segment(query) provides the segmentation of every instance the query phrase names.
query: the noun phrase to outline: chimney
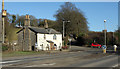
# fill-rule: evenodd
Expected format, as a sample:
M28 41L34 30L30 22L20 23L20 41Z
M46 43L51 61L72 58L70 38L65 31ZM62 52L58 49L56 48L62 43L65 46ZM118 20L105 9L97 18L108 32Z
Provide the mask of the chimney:
M25 18L25 26L30 26L30 20L29 15L26 15Z
M47 30L48 26L47 19L45 19L45 23L44 26Z

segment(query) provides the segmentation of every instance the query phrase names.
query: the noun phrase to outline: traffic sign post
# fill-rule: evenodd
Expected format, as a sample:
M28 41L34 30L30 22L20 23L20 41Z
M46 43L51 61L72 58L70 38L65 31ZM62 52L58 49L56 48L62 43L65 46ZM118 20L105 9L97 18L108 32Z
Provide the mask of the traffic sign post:
M106 52L106 45L104 45L102 47L104 55Z
M37 50L38 45L39 44L35 43L35 50L38 51L38 48Z

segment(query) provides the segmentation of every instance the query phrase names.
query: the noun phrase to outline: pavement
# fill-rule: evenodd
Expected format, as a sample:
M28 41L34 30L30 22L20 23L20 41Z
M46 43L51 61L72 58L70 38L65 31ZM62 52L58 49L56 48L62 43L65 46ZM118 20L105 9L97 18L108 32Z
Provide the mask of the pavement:
M118 55L117 55L114 53L110 53L104 54L102 53L102 49L97 48L81 47L76 46L72 46L70 50L71 51L65 52L60 52L51 54L47 55L49 54L44 55L40 55L21 57L9 58L5 58L4 60L4 57L2 62L0 62L1 63L2 63L3 68L8 67L117 67L118 65Z

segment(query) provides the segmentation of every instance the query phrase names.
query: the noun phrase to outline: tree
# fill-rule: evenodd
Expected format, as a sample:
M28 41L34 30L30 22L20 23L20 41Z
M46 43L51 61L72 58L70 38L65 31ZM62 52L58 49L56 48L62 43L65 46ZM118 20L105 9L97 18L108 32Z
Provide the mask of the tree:
M16 15L12 15L12 23L15 23L16 19Z
M57 29L57 22L52 20L47 19L48 26L49 28L53 28L57 30L56 27ZM39 22L38 26L40 27L44 27L45 21L45 19L40 19L38 20Z
M86 19L81 11L75 7L75 5L69 2L67 2L63 5L61 5L61 7L54 16L55 16L58 23L57 27L58 25L57 29L61 32L62 32L63 22L63 20L67 21L68 19L70 22L71 23L65 22L65 33L66 31L65 35L74 34L78 36L80 33L85 33L89 30L88 29L87 23L88 25L87 19Z
M34 16L30 15L30 25L36 27L38 27L38 22L36 21L38 21Z
M17 16L16 25L20 26L24 26L25 16L23 15L19 16L18 14Z
M20 26L24 26L25 18L26 15L20 15L22 16L17 15L16 19L17 17L16 24L16 25ZM30 25L33 26L37 27L38 26L38 22L36 18L32 15L30 15Z

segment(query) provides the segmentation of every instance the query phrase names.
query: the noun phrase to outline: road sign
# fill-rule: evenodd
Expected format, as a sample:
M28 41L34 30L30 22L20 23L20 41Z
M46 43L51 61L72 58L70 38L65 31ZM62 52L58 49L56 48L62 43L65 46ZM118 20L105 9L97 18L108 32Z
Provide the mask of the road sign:
M35 43L35 47L39 46L37 45L39 44Z
M106 45L103 45L102 48L105 49L106 49Z

